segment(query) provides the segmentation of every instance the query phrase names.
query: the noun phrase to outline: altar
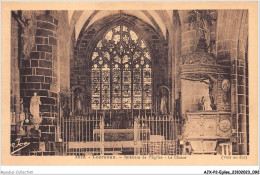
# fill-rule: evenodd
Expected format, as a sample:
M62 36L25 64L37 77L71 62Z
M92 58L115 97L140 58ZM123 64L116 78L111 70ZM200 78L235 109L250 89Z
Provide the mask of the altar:
M145 140L149 140L150 138L150 130L148 129L94 129L93 134L94 141L103 140L99 137L103 134L104 136L103 141L108 142L118 142L123 141L121 142L128 141L132 141Z
M150 130L148 129L136 129L138 128L132 129L104 129L100 128L102 129L94 129L93 134L94 141L101 141L104 152L104 154L118 154L133 153L137 154L144 144L148 144L150 137Z
M105 124L104 117L80 117L64 119L62 121L62 130L66 132L62 132L64 147L64 151L69 155L79 154L92 155L173 155L177 153L180 154L180 150L174 138L173 134L174 130L173 126L177 126L178 121L166 116L160 116L144 117L136 117L133 126L127 129L119 129Z

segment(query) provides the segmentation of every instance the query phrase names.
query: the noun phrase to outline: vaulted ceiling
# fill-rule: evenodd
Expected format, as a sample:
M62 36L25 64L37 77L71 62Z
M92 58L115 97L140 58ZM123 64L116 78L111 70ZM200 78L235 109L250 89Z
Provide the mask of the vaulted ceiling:
M150 25L155 29L160 31L163 35L165 40L166 38L167 30L170 31L172 26L170 24L172 20L173 15L173 11L167 10L169 11L163 10L165 11L151 10L144 10L140 11L132 10L121 10L122 13L137 17L137 18L141 19ZM68 19L70 24L70 28L71 32L75 29L75 37L76 41L83 27L87 29L90 26L95 22L107 16L112 15L120 14L119 10L110 11L102 10L103 11L95 10L90 10L86 11L69 11L68 14ZM88 26L83 26L86 25Z

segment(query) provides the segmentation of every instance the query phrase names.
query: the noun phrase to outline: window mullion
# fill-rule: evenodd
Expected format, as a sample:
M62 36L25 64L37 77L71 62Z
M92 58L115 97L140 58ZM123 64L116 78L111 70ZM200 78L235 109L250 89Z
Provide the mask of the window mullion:
M119 52L120 54L119 53L120 57L121 65L120 64L121 78L121 109L123 109L123 64L121 52ZM122 26L120 23L120 35L119 48L118 48L120 51L120 47L122 43Z
M100 67L100 110L102 110L102 67Z
M143 69L142 65L140 66L141 72L141 86L142 90L141 95L141 109L143 109L143 102L144 92L143 88L144 84L143 79Z
M134 99L133 94L133 87L134 89L133 84L133 69L134 63L133 62L133 58L131 55L131 66L130 64L131 68L130 66L131 70L131 108L133 111L133 97Z
M109 60L110 68L110 111L112 109L112 105L113 93L113 84L112 77L113 79L113 74L112 67L113 69L112 58L110 54L110 62Z

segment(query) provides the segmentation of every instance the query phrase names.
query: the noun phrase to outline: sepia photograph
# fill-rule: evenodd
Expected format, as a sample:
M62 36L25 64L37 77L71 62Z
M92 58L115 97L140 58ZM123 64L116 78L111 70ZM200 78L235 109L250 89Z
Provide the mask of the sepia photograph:
M253 44L249 39L249 16L249 8L207 8L175 8L174 4L166 9L126 8L103 9L104 4L98 8L84 10L51 8L42 9L35 8L16 8L9 10L9 17L4 21L8 23L9 38L5 44L9 43L10 49L9 57L1 57L7 61L5 65L10 74L7 81L9 89L5 89L6 98L1 100L10 106L5 119L8 130L1 134L7 136L10 143L6 149L10 159L30 157L34 159L62 157L85 159L112 159L137 160L144 156L157 160L170 156L175 159L186 159L197 156L219 158L235 156L251 156L254 152L258 155L257 147L252 150L251 143L258 143L258 128L250 125L257 126L258 120L257 103L257 91L250 89L250 64L258 64L257 49L254 58L249 51ZM255 76L259 75L254 66L251 71L255 70ZM257 38L257 34L250 33L251 37ZM256 78L254 89L258 87ZM250 100L255 100L253 105ZM7 85L2 83L2 87Z

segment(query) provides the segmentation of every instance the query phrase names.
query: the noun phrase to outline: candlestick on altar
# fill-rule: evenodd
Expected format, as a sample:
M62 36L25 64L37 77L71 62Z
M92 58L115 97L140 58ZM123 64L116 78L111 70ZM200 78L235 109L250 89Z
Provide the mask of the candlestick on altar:
M133 108L131 112L132 112L132 127L134 124L134 119L133 112Z
M110 113L110 126L112 126L111 119L111 110Z

